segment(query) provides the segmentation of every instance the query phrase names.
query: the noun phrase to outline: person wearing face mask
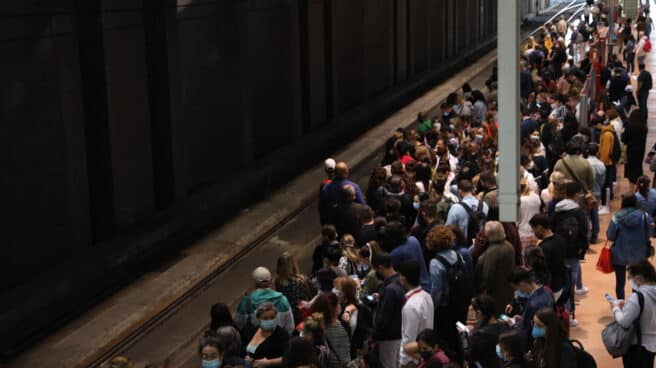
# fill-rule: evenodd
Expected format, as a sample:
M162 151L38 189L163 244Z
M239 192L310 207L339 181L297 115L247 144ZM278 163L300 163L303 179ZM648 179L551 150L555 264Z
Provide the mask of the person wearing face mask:
M547 266L549 273L549 282L545 284L551 289L556 303L559 303L560 298L563 293L565 280L568 280L567 273L568 271L565 266L565 257L567 245L563 237L554 233L551 229L551 221L548 215L544 214L537 214L530 219L529 223L535 235L540 241L539 246L544 254L544 260Z
M626 328L637 322L637 335L628 351L622 358L624 367L639 368L653 367L656 348L656 271L651 263L646 259L641 259L628 267L629 284L634 291L628 300L618 300L611 303L613 314L617 323Z
M259 327L249 342L246 348L246 360L252 364L253 368L258 368L274 366L280 366L282 363L282 358L287 349L287 347L290 336L285 330L278 326L276 322L277 310L274 304L269 302L264 302L257 307L255 315L259 322Z
M440 368L448 366L455 360L454 354L445 347L443 342L435 331L431 329L423 329L417 336L416 341L406 345L406 350L411 353L414 358L418 361L421 360L417 368Z
M358 297L358 286L357 281L350 277L340 277L334 280L333 294L337 295L342 313L339 318L348 333L351 340L351 357L356 357L358 352L365 347L365 342L369 339L373 321L371 311L368 307L361 303Z
M247 360L240 358L241 348L241 337L234 327L226 326L218 329L215 335L206 339L201 346L200 351L202 362L201 368L217 368L229 366L250 368L251 364Z
M577 363L576 354L566 335L565 331L553 308L542 308L538 310L533 318L533 326L531 331L531 335L534 340L533 348L530 354L537 368L577 368Z
M614 242L611 248L613 267L615 272L616 284L615 291L618 299L624 299L625 293L626 267L647 256L647 245L650 239L650 231L653 222L652 217L639 207L636 196L633 194L623 196L621 208L612 218L607 230L607 239Z
M338 318L341 313L341 307L338 301L338 297L334 293L330 293L319 296L312 305L312 313L322 313L325 323L324 335L326 343L328 347L328 355L326 361L326 368L342 368L351 360L350 355L351 345L348 333Z
M434 308L431 296L420 287L420 264L415 261L406 261L399 266L400 282L406 291L405 296L405 303L402 309L402 337L400 351L400 368L417 367L418 360L414 358L408 350L408 344L415 342L419 332L433 327Z
M527 339L528 346L532 346L533 342L532 330L534 325L533 317L538 310L547 307L553 309L554 304L552 295L542 286L537 284L532 273L524 268L517 267L507 279L516 292L516 296L521 306L522 314L513 316L514 325L522 331ZM513 310L512 305L507 305L505 311L507 315Z
M506 324L496 318L497 312L494 299L487 295L481 295L472 299L472 308L474 312L476 323L472 332L466 331L459 331L463 340L463 346L466 346L465 351L465 359L469 364L470 367L478 366L484 368L495 368L499 366L495 348L500 335L511 329Z
M505 240L506 236L503 226L499 221L488 221L485 225L485 231L489 246L478 259L475 269L475 278L479 290L492 297L495 302L495 306L496 310L502 310L506 305L512 301L513 295L513 290L507 282L507 278L512 272L516 264L514 257L515 252L513 247L509 242Z
M439 138L436 143L436 163L435 167L439 169L440 163L448 164L449 172L455 172L458 167L458 158L452 155L448 148L448 141L444 138Z
M381 287L375 314L374 333L374 337L377 343L380 363L383 368L395 368L398 366L401 341L402 308L405 302L405 290L400 283L400 279L392 265L392 260L389 254L381 252L373 255L372 264L378 278L384 280Z
M496 355L503 363L503 368L527 368L529 365L525 358L526 350L525 337L517 331L509 331L502 333L499 337L499 342L496 346Z

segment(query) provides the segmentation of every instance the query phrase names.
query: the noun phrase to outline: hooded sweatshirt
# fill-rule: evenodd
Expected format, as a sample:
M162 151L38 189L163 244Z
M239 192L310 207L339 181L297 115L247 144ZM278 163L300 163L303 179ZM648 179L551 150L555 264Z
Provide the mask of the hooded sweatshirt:
M552 227L554 232L564 237L568 244L566 251L566 258L570 259L583 256L588 247L588 224L586 216L577 203L571 199L565 199L558 202L555 206L554 213L552 221L553 225ZM571 228L565 225L573 218L576 222L577 227Z
M277 308L277 318L276 316L277 325L286 330L291 335L295 328L293 314L291 307L286 297L281 293L268 288L264 288L255 290L248 295L244 296L239 305L236 312L235 323L240 331L244 328L249 320L253 326L259 326L259 322L255 315L255 312L258 306L266 302L270 302Z
M612 155L614 147L614 129L613 125L609 124L607 125L602 125L600 131L599 155L599 159L607 166L613 165Z
M637 290L644 296L644 306L640 320L640 324L642 341L642 345L650 352L656 352L656 286L650 285L641 285ZM623 308L613 307L613 313L616 320L620 325L626 328L630 327L638 316L640 311L638 296L634 291L629 297ZM637 336L634 336L633 344L637 344Z
M629 265L646 257L646 242L648 238L646 231L652 222L652 217L641 210L633 208L625 208L618 211L613 217L607 230L607 239L614 242L611 248L613 264L618 265Z

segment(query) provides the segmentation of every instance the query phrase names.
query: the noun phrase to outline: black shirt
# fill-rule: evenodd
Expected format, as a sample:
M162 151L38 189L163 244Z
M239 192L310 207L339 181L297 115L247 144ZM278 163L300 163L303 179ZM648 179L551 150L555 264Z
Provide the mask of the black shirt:
M540 245L543 251L545 257L545 261L550 273L550 282L548 286L555 292L556 292L562 289L564 280L563 279L566 271L565 267L566 245L565 240L562 236L555 234L550 237L543 239Z
M360 231L356 236L356 244L358 248L365 246L367 242L373 241L378 239L378 234L374 224L366 224L368 225L363 225Z
M388 341L401 339L402 327L402 308L405 302L405 290L401 285L399 280L400 278L398 274L387 278L381 287L380 294L380 298L378 302L375 318L375 337L377 341Z
M640 84L641 82L641 88L638 89L637 94L640 95L645 95L649 93L649 92L652 88L652 78L651 73L645 70L641 71L637 79Z
M470 344L469 348L465 353L465 359L469 362L471 367L478 361L483 367L498 367L498 358L496 354L496 346L498 342L499 335L511 329L508 325L502 322L497 322L497 323L484 326L474 332L470 340Z
M289 336L287 332L278 325L271 336L270 336L260 343L256 349L254 354L248 354L254 360L265 359L275 359L283 356L287 349L289 338Z

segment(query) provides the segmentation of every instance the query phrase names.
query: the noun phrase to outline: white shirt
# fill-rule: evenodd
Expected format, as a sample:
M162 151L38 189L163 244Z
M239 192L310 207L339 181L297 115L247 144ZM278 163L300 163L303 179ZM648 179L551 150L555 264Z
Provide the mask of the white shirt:
M541 201L539 196L533 192L528 195L522 195L520 198L520 219L518 227L518 230L520 237L528 237L533 236L533 232L531 227L529 224L530 219L537 214L540 213Z
M622 120L618 117L617 117L609 122L611 123L609 124L613 125L613 126L618 137L618 138L621 137L622 134L624 130L624 126Z
M433 329L434 309L434 305L431 296L420 287L418 287L406 293L406 302L402 309L402 336L400 350L400 365L405 365L412 362L419 363L404 351L404 346L411 342L415 342L418 334L425 329Z

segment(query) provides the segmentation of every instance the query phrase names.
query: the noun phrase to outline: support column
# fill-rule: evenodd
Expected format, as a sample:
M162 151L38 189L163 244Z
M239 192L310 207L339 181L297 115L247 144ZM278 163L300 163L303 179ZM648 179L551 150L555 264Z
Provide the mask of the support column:
M498 1L498 67L499 89L498 93L499 107L498 118L500 126L499 143L500 150L498 179L499 183L499 194L498 198L501 221L517 221L519 208L519 169L520 165L519 140L519 107L520 97L519 74L520 14L520 6L518 1L505 1Z

